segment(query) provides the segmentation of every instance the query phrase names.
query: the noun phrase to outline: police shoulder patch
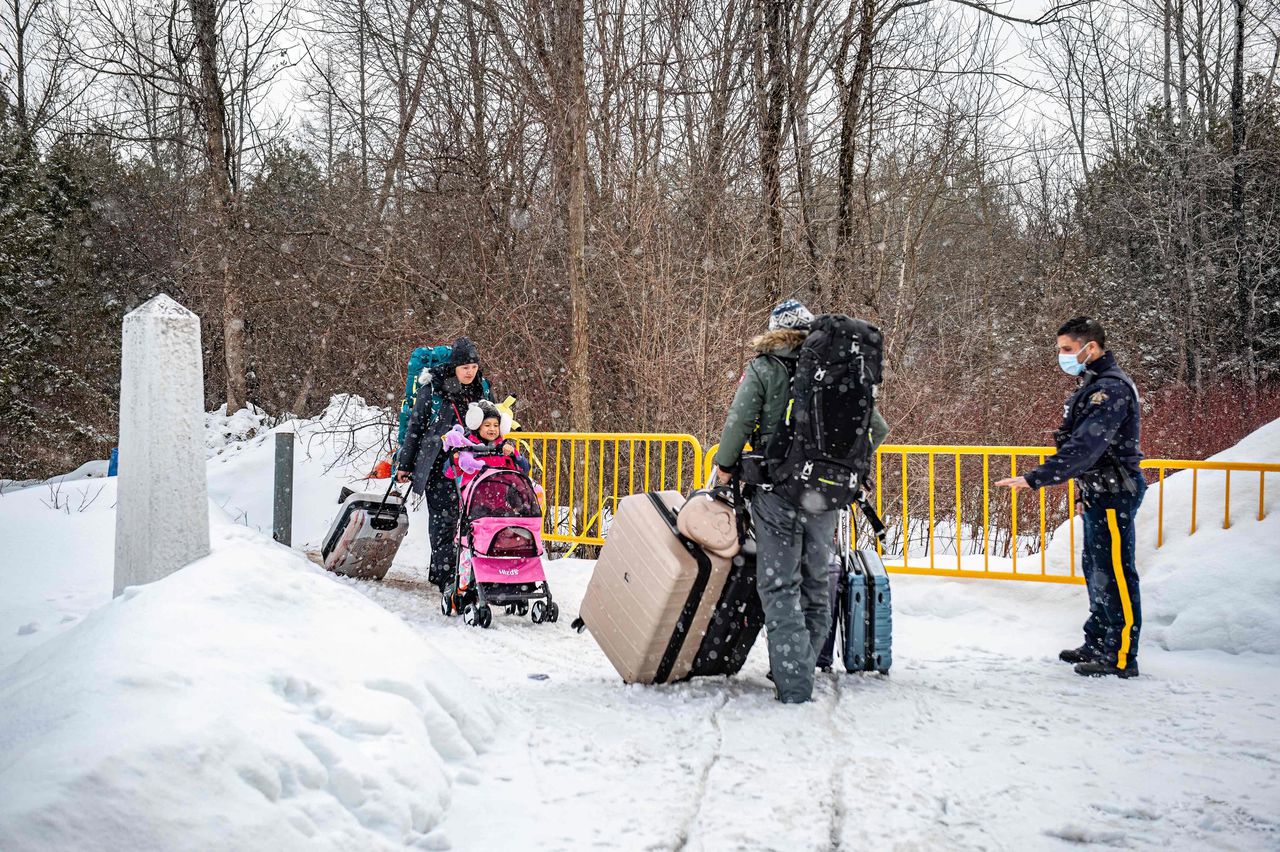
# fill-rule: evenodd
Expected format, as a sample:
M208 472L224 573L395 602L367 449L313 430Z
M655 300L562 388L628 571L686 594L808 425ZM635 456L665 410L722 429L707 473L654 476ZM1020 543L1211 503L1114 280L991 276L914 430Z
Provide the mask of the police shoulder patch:
M1100 390L1090 396L1089 400L1091 405L1100 405L1108 399L1107 392Z

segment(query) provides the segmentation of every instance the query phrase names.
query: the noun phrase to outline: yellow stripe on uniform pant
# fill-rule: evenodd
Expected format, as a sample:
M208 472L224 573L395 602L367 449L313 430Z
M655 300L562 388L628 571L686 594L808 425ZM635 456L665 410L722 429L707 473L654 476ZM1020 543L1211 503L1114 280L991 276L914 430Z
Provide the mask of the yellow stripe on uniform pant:
M1112 567L1121 599L1122 608L1125 621L1116 663L1118 669L1125 669L1127 665L1127 658L1131 642L1131 636L1134 619L1132 606L1123 568L1121 542L1116 512L1114 509L1107 509L1107 519L1111 542Z

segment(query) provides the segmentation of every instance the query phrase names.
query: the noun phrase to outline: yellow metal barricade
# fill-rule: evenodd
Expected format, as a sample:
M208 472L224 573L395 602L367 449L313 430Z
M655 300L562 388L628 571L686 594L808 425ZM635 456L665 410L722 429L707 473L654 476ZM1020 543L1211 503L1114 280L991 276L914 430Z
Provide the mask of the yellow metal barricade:
M1053 447L933 445L883 445L877 452L875 464L875 508L890 529L887 546L878 545L889 571L908 574L1082 584L1074 523L1066 526L1065 560L1050 565L1048 544L1054 530L1076 514L1074 482L1065 487L1018 493L994 487L993 482L1025 472L1056 451ZM1157 548L1165 539L1165 480L1167 470L1192 470L1189 534L1196 532L1199 477L1202 471L1220 472L1224 479L1223 528L1231 526L1231 475L1258 475L1257 519L1266 517L1265 474L1280 473L1280 464L1268 463L1146 459L1142 469L1158 471L1145 500L1156 500ZM711 446L703 463L703 480L710 476L717 445Z
M1200 473L1204 471L1222 474L1224 484L1223 515L1223 528L1228 529L1232 526L1231 515L1231 490L1232 472L1247 475L1258 474L1257 520L1264 520L1266 513L1266 502L1265 477L1267 473L1280 473L1280 463L1268 463L1149 459L1142 463L1143 468L1158 471L1155 485L1151 487L1158 502L1157 547L1163 546L1165 525L1164 512L1166 471L1190 470L1192 474L1191 498L1188 535L1195 534L1197 527L1197 509ZM1150 489L1146 498L1150 500L1152 496Z
M888 569L896 573L1063 583L1082 583L1072 542L1068 549L1066 565L1049 566L1048 545L1052 531L1074 515L1074 483L1065 488L1016 493L992 483L1027 471L1056 451L1051 447L938 445L882 445L876 456L876 507L891 532L886 545L877 544Z
M698 487L704 456L699 440L690 435L659 433L577 433L519 432L511 434L532 463L531 477L545 492L544 539L549 541L593 545L602 544L618 500L630 494L667 489L688 493Z
M875 459L875 507L889 528L888 543L880 548L888 568L895 573L1083 584L1078 563L1075 526L1068 523L1062 557L1051 565L1048 544L1053 532L1076 513L1074 485L1017 494L992 484L999 479L1024 472L1054 453L1054 447L934 445L883 445ZM532 475L545 494L544 537L551 542L602 545L618 500L630 494L667 489L690 493L711 476L717 444L704 453L698 440L689 434L647 433L521 433L513 435L533 464ZM1141 467L1156 472L1146 500L1156 502L1157 547L1166 539L1165 482L1168 471L1192 471L1188 525L1189 535L1197 530L1199 490L1201 475L1223 476L1222 527L1231 527L1231 477L1258 475L1257 519L1266 516L1266 473L1280 473L1280 464L1268 463L1149 459Z

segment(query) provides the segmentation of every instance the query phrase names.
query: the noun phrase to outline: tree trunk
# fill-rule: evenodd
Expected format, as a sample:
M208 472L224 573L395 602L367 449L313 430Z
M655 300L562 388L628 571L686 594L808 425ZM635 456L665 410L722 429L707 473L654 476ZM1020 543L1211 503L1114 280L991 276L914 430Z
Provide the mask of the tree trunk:
M367 56L366 39L368 19L364 0L360 0L358 11L360 16L357 25L358 83L359 90L358 105L358 133L360 145L360 164L361 190L368 189L368 159L369 149L368 142L367 83L366 74Z
M1163 58L1162 73L1164 116L1166 127L1172 120L1172 18L1170 5L1174 0L1163 0L1161 6L1163 14Z
M788 56L788 101L787 108L796 163L796 187L799 200L798 204L800 239L804 246L809 269L808 280L809 290L805 298L818 298L819 273L821 254L815 232L816 211L813 204L813 146L808 118L811 65L810 56L814 9L810 5L808 17L802 14L800 22L788 36L792 49Z
M589 324L590 303L585 272L586 99L584 55L584 0L554 0L553 38L555 42L556 90L560 123L557 149L561 189L561 203L566 232L566 272L571 303L570 382L569 390L571 421L573 430L586 432L592 429L591 391L589 349Z
M763 0L760 11L761 29L757 43L756 67L761 179L762 183L762 212L769 254L769 277L772 299L781 299L783 255L781 204L781 143L784 101L783 34L785 23L785 0Z
M872 59L872 46L875 28L876 0L861 0L858 15L858 45L852 73L841 89L841 125L838 160L839 172L838 232L842 255L854 233L853 202L856 162L856 140L861 117L866 81ZM838 71L843 74L843 66Z
M1240 339L1243 349L1244 378L1252 389L1257 382L1254 359L1254 313L1250 291L1250 269L1244 201L1246 175L1244 153L1246 125L1244 97L1245 0L1234 0L1235 12L1235 45L1231 93L1231 151L1233 168L1230 195L1232 232L1236 253L1236 303L1242 325Z
M1178 86L1178 105L1180 128L1180 135L1184 142L1188 139L1190 120L1188 93L1188 68L1189 50L1186 42L1185 23L1185 0L1178 0L1175 21L1178 56L1179 79Z
M190 0L196 39L196 49L199 66L199 86L195 104L203 137L209 183L207 187L210 221L216 244L218 271L222 279L222 318L227 411L231 414L247 402L245 328L245 301L236 266L236 237L233 190L231 184L226 146L225 97L221 85L217 59L218 24L217 20L218 0Z
M10 6L13 16L14 50L15 67L13 71L16 90L15 117L18 125L23 151L30 150L32 141L30 131L27 93L26 89L27 65L25 53L26 49L26 33L30 12L25 22L20 0L12 0Z

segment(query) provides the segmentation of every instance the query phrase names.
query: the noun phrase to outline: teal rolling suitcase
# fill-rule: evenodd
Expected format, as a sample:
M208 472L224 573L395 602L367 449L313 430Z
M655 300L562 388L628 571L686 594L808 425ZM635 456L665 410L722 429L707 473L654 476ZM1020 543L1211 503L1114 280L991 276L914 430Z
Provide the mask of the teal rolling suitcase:
M841 631L844 639L841 649L846 671L874 671L887 675L892 665L892 599L888 575L878 554L874 551L857 550L849 553L849 571L841 578L839 603Z

